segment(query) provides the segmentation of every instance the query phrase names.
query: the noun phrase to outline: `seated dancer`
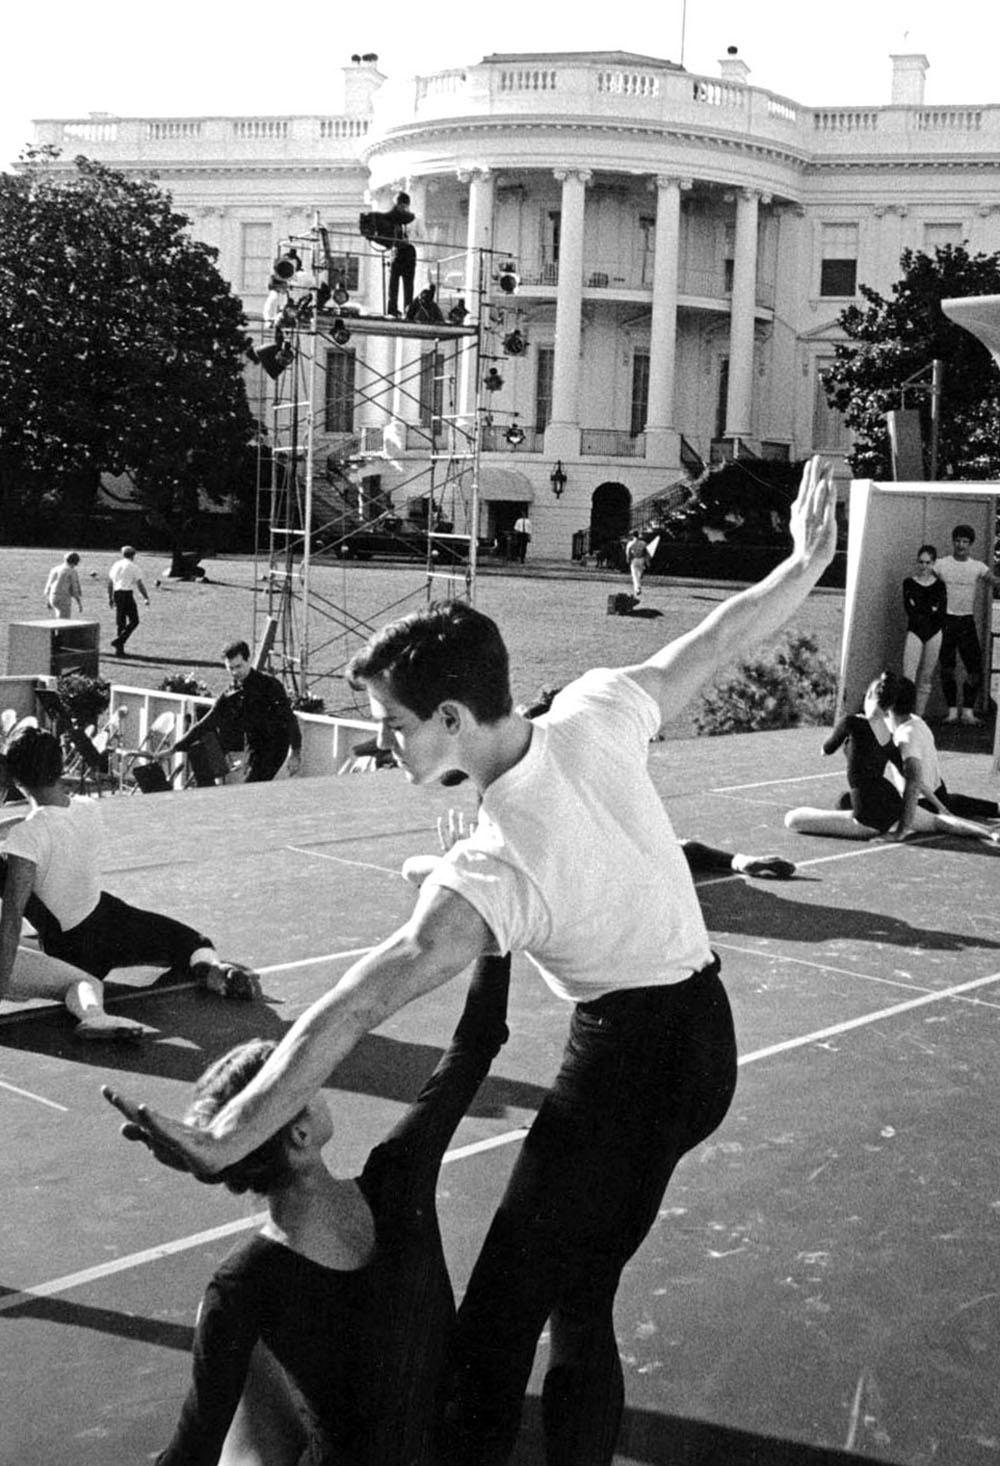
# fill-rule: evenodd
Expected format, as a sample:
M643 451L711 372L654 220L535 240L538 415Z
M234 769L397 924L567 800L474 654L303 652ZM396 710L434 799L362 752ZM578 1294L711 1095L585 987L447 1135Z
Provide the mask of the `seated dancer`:
M335 1128L322 1090L272 1137L220 1177L233 1193L251 1191L266 1198L267 1220L216 1269L199 1309L194 1345L192 1383L173 1437L157 1466L215 1466L225 1443L225 1461L348 1463L352 1466L430 1466L433 1411L456 1310L434 1204L441 1157L507 1035L505 1016L510 959L484 956L475 967L464 1010L449 1047L403 1119L370 1154L358 1178L331 1175L321 1155ZM197 1083L187 1119L204 1127L260 1070L276 1045L258 1040L238 1046L212 1065Z
M0 1001L6 999L16 1002L38 999L61 1001L76 1020L75 1037L92 1041L140 1043L150 1031L140 1022L108 1014L104 1007L103 983L80 969L18 942L10 968L10 977L6 987L0 986ZM0 856L0 892L3 886L7 863ZM7 962L1 963L7 971Z
M103 834L99 801L69 795L63 783L62 746L53 734L29 726L13 736L2 756L7 778L25 794L31 806L27 816L11 828L6 843L6 881L0 925L0 994L4 994L12 980L22 921L25 914L37 931L43 952L81 969L93 978L102 979L114 968L158 963L190 974L207 990L227 998L252 1000L261 994L258 975L240 963L220 963L210 939L192 928L162 914L134 907L101 889L100 874Z
M985 826L951 815L933 793L926 791L926 799L904 815L904 798L888 770L901 768L901 760L893 740L890 707L900 679L885 671L868 686L861 713L848 714L839 721L821 748L826 756L845 746L849 787L849 806L830 810L807 807L792 809L785 816L785 826L800 833L864 840L891 833L898 840L913 834L945 834L997 841L997 835Z
M934 735L928 725L915 711L916 694L914 685L909 678L886 674L886 689L883 696L893 740L900 753L906 783L903 792L906 815L904 822L908 821L910 810L918 800L936 802L951 814L972 820L992 820L1000 817L1000 806L994 801L949 791L942 777Z

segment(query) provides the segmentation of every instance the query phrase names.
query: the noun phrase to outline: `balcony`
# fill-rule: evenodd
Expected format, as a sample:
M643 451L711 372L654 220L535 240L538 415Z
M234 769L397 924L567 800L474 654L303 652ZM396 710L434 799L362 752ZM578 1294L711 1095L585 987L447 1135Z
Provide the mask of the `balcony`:
M581 282L584 293L591 299L640 298L652 301L652 265L647 259L633 264L627 261L617 261L613 271L585 265ZM716 302L720 309L728 310L732 291L724 271L716 268L701 268L685 265L678 274L678 293L684 303L690 305L699 300ZM520 262L521 289L534 295L555 297L558 287L559 263L528 260ZM774 306L775 291L773 283L757 280L755 298L758 309L771 310Z
M57 146L68 159L80 152L92 153L108 164L210 159L215 160L277 161L289 159L311 159L342 162L356 160L370 127L370 118L345 115L139 118L120 118L97 113L86 119L41 120L35 123L36 143Z

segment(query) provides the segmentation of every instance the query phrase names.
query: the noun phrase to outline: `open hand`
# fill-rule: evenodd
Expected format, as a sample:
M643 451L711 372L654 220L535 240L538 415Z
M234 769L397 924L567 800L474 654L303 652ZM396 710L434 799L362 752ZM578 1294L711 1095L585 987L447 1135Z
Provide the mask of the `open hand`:
M102 1086L101 1095L126 1118L120 1132L126 1140L143 1142L160 1163L172 1169L189 1172L204 1183L215 1184L223 1179L216 1159L211 1152L212 1139L207 1132L160 1114L132 1101L107 1086Z
M833 467L830 461L814 455L806 462L797 497L792 507L789 526L795 549L808 562L830 563L836 548L836 490L833 480Z

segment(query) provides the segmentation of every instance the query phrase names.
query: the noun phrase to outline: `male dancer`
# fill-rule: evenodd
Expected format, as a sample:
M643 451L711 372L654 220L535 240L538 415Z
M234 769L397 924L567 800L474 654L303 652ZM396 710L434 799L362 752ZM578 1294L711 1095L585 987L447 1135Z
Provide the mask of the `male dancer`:
M531 723L513 711L506 649L494 622L461 602L432 608L384 628L352 662L352 677L367 693L380 740L417 785L463 771L483 796L475 829L426 876L411 919L363 958L297 1021L255 1080L203 1131L154 1113L109 1090L104 1093L127 1118L124 1134L149 1143L161 1158L211 1178L292 1118L359 1038L413 999L447 982L485 952L524 951L554 992L574 1005L564 1062L524 1144L459 1311L442 1456L457 1466L499 1466L511 1457L537 1341L551 1319L551 1351L543 1398L548 1466L609 1466L623 1408L623 1382L613 1326L613 1302L621 1270L655 1222L665 1187L678 1160L722 1122L736 1085L736 1049L731 1016L687 865L647 772L648 745L662 723L676 716L711 675L755 639L773 636L804 600L833 556L835 492L828 463L809 461L791 517L792 554L763 581L716 607L702 623L639 665L594 671L564 689L549 713Z
M983 656L976 624L976 602L983 585L995 585L996 579L985 562L971 556L971 548L975 540L975 531L969 524L958 524L952 531L953 553L938 560L934 569L947 588L947 605L939 660L942 688L948 707L945 722L978 725L975 709L981 686ZM961 657L965 673L961 714L958 705L957 660Z

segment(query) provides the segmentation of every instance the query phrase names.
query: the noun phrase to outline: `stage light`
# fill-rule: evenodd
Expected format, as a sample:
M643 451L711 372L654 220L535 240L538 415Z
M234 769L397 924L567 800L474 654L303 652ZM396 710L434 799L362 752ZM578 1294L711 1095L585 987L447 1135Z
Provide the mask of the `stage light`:
M515 294L519 288L520 280L513 262L508 262L501 266L497 278L497 282L501 292L507 294Z
M507 355L516 356L522 355L527 349L527 343L519 330L515 329L503 338L503 349Z
M506 441L510 446L515 448L523 443L525 439L525 431L516 423L509 426L505 433L505 437Z
M503 378L495 367L491 367L484 378L483 385L486 391L493 392L500 390L503 386Z
M332 292L332 299L337 306L342 306L348 303L350 299L350 294L346 287L343 277L336 277Z
M455 305L452 306L448 313L447 319L450 324L461 325L469 313L464 298L459 298Z
M294 361L294 350L286 343L278 343L264 348L255 354L255 360L271 379L276 380L281 374Z
M346 345L351 339L351 333L342 319L338 319L334 324L332 331L332 338L335 343L340 346Z

